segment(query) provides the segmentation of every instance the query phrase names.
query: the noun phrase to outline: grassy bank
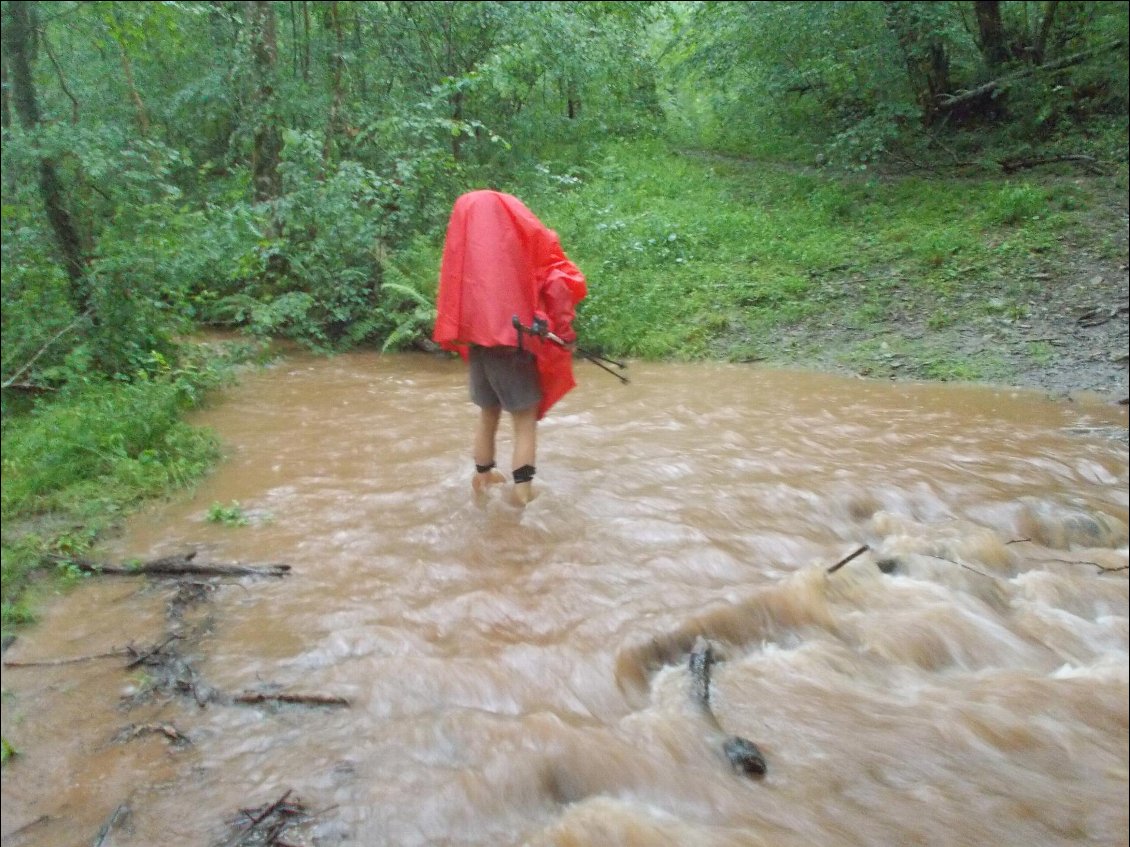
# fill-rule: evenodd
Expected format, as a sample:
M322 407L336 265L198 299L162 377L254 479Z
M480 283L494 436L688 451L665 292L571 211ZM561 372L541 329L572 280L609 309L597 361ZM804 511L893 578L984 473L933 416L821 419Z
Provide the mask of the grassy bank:
M1007 379L1009 365L989 351L971 356L948 331L996 320L1021 321L1058 286L1065 267L1081 257L1116 265L1125 260L1124 222L1111 200L1126 195L1127 173L1124 161L1100 176L1070 169L996 177L850 175L666 148L660 141L617 144L591 165L540 177L534 185L503 187L521 194L560 234L567 251L590 276L590 295L580 311L579 330L587 342L610 353L649 358L716 358L839 366L859 372L881 372L893 354L904 362L904 374L929 379ZM1049 352L1035 345L1031 351L1034 364Z
M79 579L77 571L67 565L67 558L83 556L127 514L144 501L193 484L221 457L218 444L212 433L186 424L184 413L202 403L210 390L229 380L234 363L248 357L250 348L242 346L221 352L211 348L191 349L182 364L131 382L100 381L78 386L26 413L5 416L2 438L2 570L3 632L34 619L38 591L52 591L68 580Z

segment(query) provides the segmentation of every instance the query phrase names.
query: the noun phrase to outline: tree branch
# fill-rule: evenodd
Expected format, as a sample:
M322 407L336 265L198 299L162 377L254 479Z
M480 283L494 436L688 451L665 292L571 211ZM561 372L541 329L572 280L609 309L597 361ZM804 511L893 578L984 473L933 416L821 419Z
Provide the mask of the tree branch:
M11 377L0 384L0 388L7 388L12 387L21 376L28 371L35 362L61 337L68 332L73 329L92 314L93 308L89 308L81 315L65 328L61 330L53 337L33 356L31 360L22 367Z
M1025 69L986 83L975 88L957 94L941 95L938 100L938 108L949 109L978 99L1013 84L1017 81L1042 71L1059 70L1082 62L1100 53L1120 48L1125 43L1122 39L1098 46L1092 49L1069 55L1049 63L1035 67Z

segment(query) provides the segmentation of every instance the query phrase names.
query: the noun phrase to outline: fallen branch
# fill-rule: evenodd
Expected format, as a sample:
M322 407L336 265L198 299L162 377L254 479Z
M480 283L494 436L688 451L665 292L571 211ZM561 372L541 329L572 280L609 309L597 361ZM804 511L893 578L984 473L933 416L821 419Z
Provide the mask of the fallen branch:
M166 640L144 651L140 652L131 646L127 648L130 654L134 657L125 667L128 669L135 667L145 662L160 653L167 645L173 641L181 638L180 635L174 634L169 636Z
M869 550L869 546L865 544L861 546L853 552L836 563L827 569L826 573L830 574L835 572L854 559L863 553Z
M943 561L954 564L978 574L994 580L998 580L998 577L958 561L943 557L930 554L921 554L927 557Z
M3 837L2 844L6 845L12 840L18 838L34 828L51 821L51 817L45 814L19 827Z
M262 810L241 810L242 814L249 819L248 825L225 842L222 847L237 847L247 842L250 837L256 834L265 823L271 827L262 843L269 844L277 844L277 837L290 822L284 818L305 815L305 809L300 805L286 804L293 790L288 790L283 796ZM281 820L273 821L269 820L277 815Z
M1048 164L1067 162L1081 163L1086 170L1094 174L1101 174L1106 172L1097 159L1091 156L1079 154L1061 154L1051 156L1027 158L1013 158L998 160L999 165L1005 173L1012 173L1019 170L1033 168Z
M160 558L149 562L125 566L108 565L85 560L69 559L65 557L51 556L57 560L68 562L83 572L96 575L129 576L145 575L150 576L255 576L282 577L289 573L291 566L287 564L271 564L259 566L210 563L199 564L191 561L195 553L181 556Z
M128 818L131 814L131 809L127 803L121 803L113 812L100 829L98 835L93 843L95 847L104 847L108 839L121 818Z
M706 638L699 634L689 657L689 669L692 687L692 697L715 732L722 741L722 750L735 771L757 779L767 772L767 764L763 754L755 743L743 737L727 734L722 728L710 705L711 670L716 661L712 646Z
M18 668L59 666L84 662L99 659L116 657L131 654L130 648L122 648L102 653L55 659L21 661L17 660L7 660L3 661L3 667Z
M4 381L0 387L5 388L13 387L21 376L28 371L41 356L62 336L75 328L92 314L93 308L87 310L70 324L55 334L26 364L21 367L8 379Z
M132 725L119 732L114 739L114 743L125 743L149 734L161 734L175 746L186 746L191 744L191 740L171 724L155 724Z
M1130 570L1130 565L1118 567L1107 567L1098 562L1086 560L1071 560L1056 558L1039 559L1038 561L1046 563L1059 563L1073 565L1077 565L1092 566L1097 568L1099 572L1110 573L1115 573Z
M975 88L953 95L942 95L937 103L941 109L951 109L962 104L976 100L1008 86L1017 81L1042 71L1059 70L1082 62L1102 52L1119 48L1125 43L1121 39L1098 46L1090 50L1069 55L1043 65L1026 69L988 82Z
M282 693L276 694L248 691L233 697L232 702L237 704L252 705L267 703L336 707L348 707L352 704L347 698L339 696L315 694L292 694Z
M56 392L58 389L54 387L24 382L3 385L3 388L9 390L20 391L33 394Z

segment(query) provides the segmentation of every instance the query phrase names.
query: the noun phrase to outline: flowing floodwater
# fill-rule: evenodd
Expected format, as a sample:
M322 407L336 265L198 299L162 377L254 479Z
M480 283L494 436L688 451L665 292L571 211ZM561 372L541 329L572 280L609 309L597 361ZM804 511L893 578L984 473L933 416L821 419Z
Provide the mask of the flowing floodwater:
M250 377L197 419L220 434L230 459L194 493L131 518L110 560L149 559L197 548L197 561L291 564L288 577L176 581L101 576L56 599L5 655L3 734L21 753L3 769L3 845L90 845L105 825L106 845L234 844L242 810L264 807L291 791L311 814L281 839L292 845L1020 845L1128 843L1127 409L990 388L882 383L730 365L633 364L628 387L579 362L580 383L539 428L538 499L519 512L496 491L485 504L470 499L472 409L461 362L431 357L354 355L329 359L295 356ZM687 655L701 634L716 650L709 704L721 728L756 742L769 765L760 781L734 772L694 696ZM34 664L165 642L175 634L179 683L161 688L156 672L119 655L60 664ZM246 691L347 698L349 706L233 702ZM208 521L211 506L237 501L251 523L239 527ZM871 548L831 574L828 568L865 544ZM508 466L509 429L502 425L500 465Z

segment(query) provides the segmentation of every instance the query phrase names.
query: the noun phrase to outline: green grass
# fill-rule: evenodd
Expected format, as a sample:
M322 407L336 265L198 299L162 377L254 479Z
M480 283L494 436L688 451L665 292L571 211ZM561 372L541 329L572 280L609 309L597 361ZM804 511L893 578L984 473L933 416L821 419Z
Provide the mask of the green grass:
M50 590L82 577L66 560L87 554L126 514L145 501L191 484L208 472L220 456L218 442L211 432L186 424L184 411L200 403L207 390L228 378L231 363L205 353L205 360L133 382L102 381L67 390L29 413L5 416L2 437L2 485L0 491L3 521L0 558L3 631L34 620L39 589Z
M1042 261L1064 254L1093 200L1093 189L1083 180L1048 187L1019 178L953 179L853 177L701 153L679 153L658 140L611 143L599 159L578 170L582 179L567 188L544 179L514 190L560 234L564 248L589 278L589 295L579 309L577 327L587 344L610 353L647 358L750 358L771 350L774 332L812 322L852 324L896 318L901 305L928 318L932 328L948 327L973 317L989 298L987 291L1006 291L999 313L1020 314L1023 291L1010 281L1025 280ZM976 369L938 364L934 371L955 379Z

